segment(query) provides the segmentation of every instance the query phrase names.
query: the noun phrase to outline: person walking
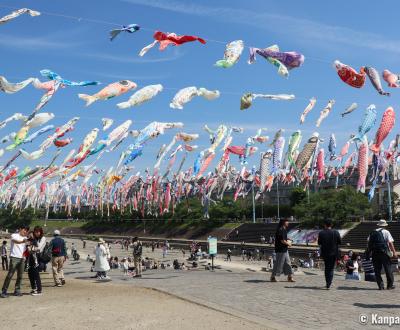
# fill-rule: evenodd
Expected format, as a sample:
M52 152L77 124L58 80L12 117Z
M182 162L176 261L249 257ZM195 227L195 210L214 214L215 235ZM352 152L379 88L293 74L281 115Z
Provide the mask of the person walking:
M42 287L40 275L39 270L40 272L40 264L39 259L41 253L44 249L46 242L42 227L36 226L32 233L31 240L31 244L28 249L29 253L28 262L28 275L30 282L32 291L31 292L31 296L38 296L42 294Z
M60 237L60 231L55 229L54 233L54 237L50 243L50 248L52 252L52 260L51 258L52 266L53 276L56 287L60 287L65 284L63 269L64 262L66 261L67 255L67 251L66 244L64 239Z
M275 243L276 261L273 266L271 277L271 282L277 282L276 276L279 276L282 272L288 276L288 282L296 282L293 278L293 271L290 263L290 259L288 251L288 248L292 245L291 241L287 237L287 231L289 224L288 219L281 219L278 226L275 236Z
M340 235L338 231L332 229L332 222L329 218L325 220L324 229L318 234L318 244L321 250L321 255L324 261L325 269L325 273L326 289L330 289L333 280L334 270L335 265L338 258L340 257L339 252L339 245L341 245L341 239Z
M227 259L226 260L231 262L231 255L232 253L230 249L228 247L227 254Z
M134 237L133 242L133 255L134 259L135 275L134 277L142 277L142 242L138 240L138 237Z
M8 272L8 256L7 241L3 241L2 243L1 250L2 268L3 270L7 270Z
M17 272L17 277L15 285L14 296L21 297L22 295L21 290L21 286L24 269L25 265L25 261L24 254L26 250L26 247L29 243L27 238L27 234L29 230L29 226L20 226L19 230L11 235L10 256L9 270L3 284L2 291L0 298L8 298L9 296L7 292L13 275Z
M95 261L95 265L94 269L97 273L97 279L102 280L109 280L107 273L110 269L110 267L108 259L110 258L108 249L106 246L105 241L101 238L99 238L99 241L96 247L94 252L96 257Z
M384 290L384 283L381 275L382 267L383 267L386 275L387 281L387 289L390 290L395 288L394 283L394 279L392 270L391 265L391 257L397 258L396 251L394 245L394 240L390 232L383 228L388 226L386 220L381 219L377 224L378 228L371 232L368 238L368 246L367 251L372 257L372 262L374 267L374 271L376 280L379 290Z
M168 252L168 247L169 243L166 241L165 241L162 247L162 253L163 259L167 256Z

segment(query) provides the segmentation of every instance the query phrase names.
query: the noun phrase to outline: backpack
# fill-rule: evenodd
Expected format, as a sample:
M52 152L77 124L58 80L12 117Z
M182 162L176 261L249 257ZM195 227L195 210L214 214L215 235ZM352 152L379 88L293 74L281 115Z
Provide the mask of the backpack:
M51 262L50 261L52 257L52 248L51 246L47 241L46 244L43 250L40 254L40 260L45 263Z
M133 253L134 256L137 257L141 257L142 255L142 246L141 242L138 242L138 244L134 246Z
M369 237L368 248L369 251L372 252L383 253L387 254L388 250L388 247L383 235L382 230L376 230L372 231Z

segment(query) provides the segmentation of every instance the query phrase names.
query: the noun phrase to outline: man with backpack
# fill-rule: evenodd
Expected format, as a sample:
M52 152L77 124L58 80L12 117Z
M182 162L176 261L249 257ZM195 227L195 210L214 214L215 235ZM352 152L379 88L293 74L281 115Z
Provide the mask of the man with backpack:
M65 281L63 271L63 266L65 261L67 257L67 252L65 240L60 237L60 231L55 229L54 233L54 237L50 243L52 254L52 260L51 258L52 266L53 276L56 287L60 287L65 284Z
M387 289L390 290L395 288L394 284L394 280L393 273L391 267L391 257L397 257L397 256L393 242L394 242L393 238L389 231L383 228L388 226L386 220L380 220L377 225L379 227L370 234L368 238L368 254L372 255L372 260L374 268L375 275L379 290L384 290L384 283L381 275L382 265L385 271L387 279Z
M134 237L133 242L133 255L134 259L135 275L134 277L142 277L142 242L138 240L138 237Z

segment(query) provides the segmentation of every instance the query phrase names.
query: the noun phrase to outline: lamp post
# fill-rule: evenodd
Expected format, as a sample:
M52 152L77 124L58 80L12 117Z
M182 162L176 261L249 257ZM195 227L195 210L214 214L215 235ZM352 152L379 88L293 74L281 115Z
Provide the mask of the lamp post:
M278 179L276 183L277 197L277 215L279 221L280 218L280 203L279 190L279 186Z
M253 178L252 185L252 200L253 216L253 223L257 222L256 221L255 206L255 199L254 188L255 180L255 176L256 170L254 165L252 168L252 174Z
M254 182L253 180L252 189L252 200L253 216L253 223L257 222L256 221L255 207L255 203L254 188Z
M391 192L390 172L390 165L389 165L387 174L386 175L387 179L387 183L388 199L388 206L389 222L393 221L392 209Z
M262 194L261 207L261 218L264 219L263 213L264 201L264 193Z

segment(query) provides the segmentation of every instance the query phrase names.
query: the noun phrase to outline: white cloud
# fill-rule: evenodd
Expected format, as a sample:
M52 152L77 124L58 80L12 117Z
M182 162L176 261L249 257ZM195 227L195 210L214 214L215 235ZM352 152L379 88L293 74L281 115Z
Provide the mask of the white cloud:
M36 50L49 49L57 49L64 48L62 49L70 48L81 44L77 42L67 42L58 38L42 37L36 38L38 37L31 37L13 36L5 34L0 34L0 46L11 48L15 48L29 50L33 50L38 49Z
M85 53L80 55L101 60L108 61L123 63L136 63L140 64L147 63L152 63L167 62L174 61L182 57L184 54L179 48L175 48L173 52L167 55L163 54L159 54L159 57L140 57L136 54L132 53L131 55L126 56L102 53L97 52L95 53Z
M169 75L168 74L160 75L154 75L144 76L127 74L123 75L124 74L114 74L102 72L98 72L86 71L82 73L85 73L95 75L102 77L120 80L126 79L135 80L151 80L153 81L165 79L169 77Z
M385 36L374 33L364 32L340 26L327 24L305 19L297 18L292 16L275 14L263 11L258 12L245 9L240 9L216 7L209 7L193 3L181 2L170 0L121 0L125 2L185 14L208 17L235 23L251 25L257 28L269 30L275 33L279 33L299 37L303 40L317 41L326 44L332 43L365 48L376 50L383 50L395 53L400 53L400 41L386 38ZM285 27L282 29L276 28L280 26Z

